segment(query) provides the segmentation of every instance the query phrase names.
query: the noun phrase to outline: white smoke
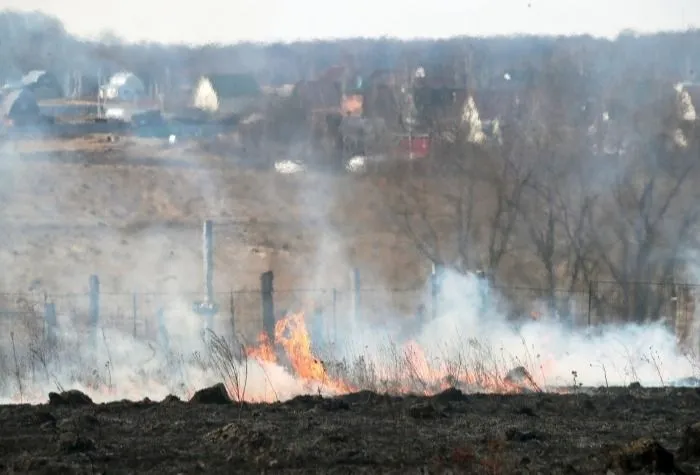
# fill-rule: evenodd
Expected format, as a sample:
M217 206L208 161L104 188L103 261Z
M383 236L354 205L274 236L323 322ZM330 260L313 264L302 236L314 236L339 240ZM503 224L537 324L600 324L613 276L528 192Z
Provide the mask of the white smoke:
M477 385L472 380L464 389L499 390L484 383L501 380L514 367L523 365L542 390L574 386L626 385L636 381L645 386L663 386L697 375L697 367L693 359L680 350L672 333L660 323L615 325L590 329L574 327L563 320L546 316L536 321L510 322L505 316L503 299L478 276L445 272L438 315L411 335L396 326L381 330L370 324L356 325L354 332L341 334L339 344L321 357L328 363L344 361L345 366L329 370L330 377L339 376L347 381L351 389L400 390L422 389L436 390L445 383L439 379L452 375L459 386L461 374L479 374ZM49 391L72 388L81 389L98 402L119 399L161 399L171 393L187 399L198 389L224 380L233 396L251 400L284 400L299 394L317 393L332 394L339 390L327 381L310 381L298 377L284 364L245 358L234 364L236 378L219 370L212 357L212 346L202 333L202 317L193 313L186 304L176 302L166 310L163 321L168 341L137 339L123 332L102 328L93 333L86 328L68 327L57 335L57 350L48 350L39 335L15 329L9 342L3 341L0 370L3 374L0 402L42 402ZM414 316L405 316L403 320L408 326ZM419 346L405 346L411 340Z
M693 376L698 372L694 360L682 353L672 332L661 323L611 325L595 328L579 328L566 323L566 318L543 317L535 321L529 319L519 325L508 322L499 305L500 296L482 280L473 275L461 275L447 271L443 283L443 311L438 318L425 326L418 340L428 353L439 354L447 360L474 358L477 346L479 358L491 359L493 372L498 370L496 361L501 364L500 369L507 371L517 364L525 367L540 385L553 387L580 384L586 386L625 385L635 381L647 386L667 385L677 380Z

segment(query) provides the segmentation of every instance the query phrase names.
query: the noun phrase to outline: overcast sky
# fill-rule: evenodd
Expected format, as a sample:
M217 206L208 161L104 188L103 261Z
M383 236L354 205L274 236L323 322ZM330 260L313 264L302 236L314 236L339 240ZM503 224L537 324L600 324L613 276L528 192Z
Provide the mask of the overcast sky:
M555 34L588 33L598 36L614 36L625 28L645 31L669 30L700 26L700 0L406 0L361 0L347 1L309 0L0 0L0 8L23 10L39 10L58 16L72 33L86 37L94 37L109 30L130 41L149 40L182 43L234 42L243 40L266 41L358 36L431 37L525 33L548 33Z

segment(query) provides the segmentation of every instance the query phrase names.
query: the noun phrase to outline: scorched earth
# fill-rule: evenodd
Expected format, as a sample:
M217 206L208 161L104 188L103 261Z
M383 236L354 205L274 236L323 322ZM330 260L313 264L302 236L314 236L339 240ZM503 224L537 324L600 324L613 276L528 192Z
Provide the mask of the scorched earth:
M315 356L302 314L291 314L276 323L273 346L263 333L255 346L238 346L211 334L209 364L222 382L179 397L171 395L158 402L148 399L97 404L92 399L103 401L123 397L111 383L112 365L107 370L108 380L77 381L89 394L74 390L50 393L48 402L36 405L20 404L0 406L0 470L9 473L462 473L487 474L534 473L695 473L700 467L700 389L675 387L647 388L637 383L624 387L584 388L577 381L578 373L572 370L570 387L558 388L545 384L549 361L538 359L539 379L523 366L505 368L494 358L471 361L468 366L435 365L414 342L403 346L390 366L355 365L343 368ZM281 392L281 380L272 372L275 368L309 384L311 394L289 397ZM46 400L32 392L32 376L16 377L21 400ZM246 368L269 380L267 384L252 384ZM154 395L144 379L141 395ZM127 393L139 394L139 384L134 384ZM466 394L450 385L471 391L477 389L483 392Z
M254 404L232 402L222 385L200 390L187 403L173 396L159 402L146 400L94 404L89 397L75 390L51 395L48 404L0 406L0 465L5 473L487 473L692 473L700 467L700 425L696 426L700 393L690 388L610 388L563 394L466 395L452 388L433 396L389 396L366 391L330 398L303 395L285 402Z

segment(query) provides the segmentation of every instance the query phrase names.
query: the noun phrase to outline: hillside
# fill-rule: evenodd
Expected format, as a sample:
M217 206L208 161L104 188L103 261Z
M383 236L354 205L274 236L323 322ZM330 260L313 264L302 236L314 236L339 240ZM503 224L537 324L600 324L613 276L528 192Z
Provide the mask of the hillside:
M223 293L243 289L258 289L261 272L274 271L276 289L348 289L352 265L362 269L364 287L409 288L420 287L429 267L408 240L402 237L388 216L375 178L321 174L280 175L269 171L240 170L227 165L223 158L204 154L185 145L164 149L162 142L131 139L111 143L97 136L70 141L20 142L6 145L2 151L0 200L2 204L3 242L0 263L12 271L3 273L1 286L6 293L24 292L31 288L47 291L50 295L86 292L89 274L99 274L103 293L125 293L123 305L129 306L131 291L187 293L199 292L204 287L201 254L201 222L208 218L215 222L215 291ZM257 294L240 297L251 299L250 311L258 312ZM298 298L313 298L311 292Z

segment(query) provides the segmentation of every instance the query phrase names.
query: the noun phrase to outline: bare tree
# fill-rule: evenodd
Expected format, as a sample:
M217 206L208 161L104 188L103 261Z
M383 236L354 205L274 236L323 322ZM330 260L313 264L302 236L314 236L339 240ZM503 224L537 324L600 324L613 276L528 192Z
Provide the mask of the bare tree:
M625 152L616 156L618 163L605 200L594 215L595 225L591 236L601 265L614 284L607 300L615 302L615 308L602 310L617 313L628 319L641 319L658 316L669 300L665 284L674 281L679 272L679 257L689 244L689 239L699 224L700 210L697 205L698 193L695 183L698 176L699 166L698 127L694 124L681 124L675 116L674 110L666 100L660 100L642 114L637 111L635 125L630 129L632 134Z
M526 185L532 176L532 170L519 161L514 149L505 149L487 144L476 144L469 141L469 129L463 126L455 129L451 140L439 139L440 134L435 134L433 158L426 159L418 174L415 168L401 167L401 172L393 170L391 174L391 191L388 202L391 214L401 229L423 255L432 262L464 271L480 269L496 275L511 246L519 213L518 209Z
M521 214L521 226L531 245L530 251L539 265L540 273L530 273L543 289L542 297L546 299L552 312L566 311L556 296L559 289L566 289L568 295L581 286L588 273L586 245L582 236L588 223L586 216L594 199L581 176L591 154L591 140L587 131L595 105L592 89L584 67L585 57L570 55L565 51L556 51L541 64L539 69L531 74L533 80L522 93L522 112L515 124L514 136L521 154L521 161L532 163L533 175L527 184L525 196L519 210ZM565 298L562 304L569 304Z

